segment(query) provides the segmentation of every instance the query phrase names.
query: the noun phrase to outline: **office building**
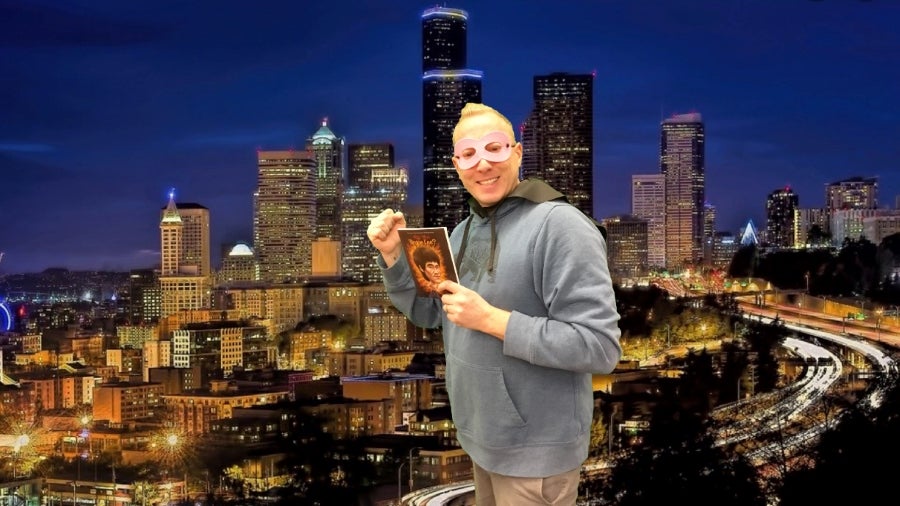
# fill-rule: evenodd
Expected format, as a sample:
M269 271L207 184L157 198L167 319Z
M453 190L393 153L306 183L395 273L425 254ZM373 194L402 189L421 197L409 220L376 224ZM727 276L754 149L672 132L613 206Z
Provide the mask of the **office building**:
M343 276L364 283L381 283L381 272L375 261L377 252L368 239L366 231L372 218L387 208L405 211L409 185L407 170L402 167L395 167L394 148L391 143L367 143L348 145L348 184L344 199L343 220L344 234L341 264Z
M593 74L554 73L549 75L535 76L533 80L533 107L524 127L523 139L527 137L527 142L523 143L522 177L542 179L566 196L569 202L589 216L593 216Z
M649 268L662 268L666 265L665 258L665 176L661 174L632 175L631 210L631 215L647 221L647 244L648 256L647 260Z
M607 240L608 264L611 276L615 282L643 275L647 272L648 264L648 222L643 219L628 215L619 215L603 219L601 223L607 230Z
M343 176L344 166L343 162L344 144L344 139L337 137L328 126L327 118L322 121L320 128L307 140L306 148L314 153L317 162L316 171L316 238L324 238L340 242L341 236L341 203L343 192Z
M128 320L133 324L151 323L157 321L161 314L161 297L158 273L152 269L137 269L129 271Z
M176 208L182 224L181 229L181 253L178 262L178 270L183 273L190 273L209 278L211 273L210 238L210 213L208 208L196 203L176 203ZM161 219L164 219L167 207L161 211Z
M163 211L160 222L161 246L161 265L159 277L160 299L160 318L180 311L209 307L209 290L212 282L209 274L203 276L201 269L202 255L206 255L206 268L209 269L209 215L206 209L195 204L186 212L191 216L190 225L186 224L175 202L175 194L173 190L169 195L169 202ZM191 263L187 263L186 252L190 255ZM186 230L190 236L185 240Z
M254 196L254 251L257 257L260 280L270 282L285 282L298 280L311 275L312 267L312 243L316 235L317 162L315 153L307 151L283 150L279 151L258 151L258 186Z
M679 269L698 264L702 256L703 240L703 213L705 198L705 133L701 114L697 113L675 115L663 121L661 127L660 156L660 171L665 177L666 199L666 228L666 264L669 269Z
M846 239L857 241L864 237L865 232L864 221L869 218L873 218L888 214L887 210L859 208L846 208L833 210L830 216L831 246L837 248L841 247Z
M442 7L426 9L422 15L423 124L424 226L444 226L451 229L468 215L467 199L468 194L457 176L452 161L453 152L452 133L464 105L469 102L482 103L482 72L466 68L467 48L467 28L468 14L465 10Z
M255 254L250 246L239 242L229 249L222 259L221 267L217 275L217 285L237 282L254 281L258 279L258 268Z

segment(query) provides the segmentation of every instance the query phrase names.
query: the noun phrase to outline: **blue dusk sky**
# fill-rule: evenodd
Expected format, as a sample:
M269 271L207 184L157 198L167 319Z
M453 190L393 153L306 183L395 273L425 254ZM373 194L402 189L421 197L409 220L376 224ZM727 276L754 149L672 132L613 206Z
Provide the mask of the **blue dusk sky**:
M0 101L0 179L4 232L0 241L0 274L40 271L49 267L120 270L155 266L159 259L159 211L173 187L179 201L199 203L211 209L212 250L229 241L252 241L252 196L256 183L256 149L301 148L326 116L333 131L348 142L392 142L400 164L409 167L411 204L421 203L421 13L435 4L404 0L341 1L0 0ZM595 73L595 217L630 212L630 175L657 172L660 120L677 113L700 112L706 125L706 200L718 209L717 229L735 231L750 219L763 228L765 199L771 191L788 185L798 193L801 207L822 206L825 183L856 176L879 177L879 204L893 208L900 183L900 3L895 0L651 0L464 1L442 4L469 11L468 67L483 71L483 100L521 124L532 105L532 77L554 72Z

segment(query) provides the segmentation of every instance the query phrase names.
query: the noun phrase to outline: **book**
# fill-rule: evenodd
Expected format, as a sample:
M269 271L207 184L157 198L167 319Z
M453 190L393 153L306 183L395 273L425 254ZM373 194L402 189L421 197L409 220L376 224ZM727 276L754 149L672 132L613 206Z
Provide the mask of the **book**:
M458 276L452 251L450 245L448 232L446 227L426 227L424 228L400 228L398 231L405 258L409 265L412 275L417 287L417 295L425 297L441 297L436 287L440 282L447 279L458 282Z

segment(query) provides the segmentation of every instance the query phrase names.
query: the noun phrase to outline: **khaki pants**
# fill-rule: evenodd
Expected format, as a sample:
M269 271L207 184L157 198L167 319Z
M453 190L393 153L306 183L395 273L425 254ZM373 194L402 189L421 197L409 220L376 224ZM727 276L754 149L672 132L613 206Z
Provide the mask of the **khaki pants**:
M475 497L475 506L575 506L580 478L580 468L545 478L525 478L505 476L489 472L473 463L474 471Z

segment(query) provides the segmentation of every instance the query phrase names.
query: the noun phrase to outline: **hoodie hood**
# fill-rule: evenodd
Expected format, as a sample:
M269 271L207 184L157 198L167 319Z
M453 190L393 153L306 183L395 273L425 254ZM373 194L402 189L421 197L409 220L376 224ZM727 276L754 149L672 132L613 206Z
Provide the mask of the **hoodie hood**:
M491 226L491 239L488 272L493 274L494 268L494 260L496 248L496 214L499 208L509 199L520 198L537 204L549 201L558 200L567 201L566 197L543 181L536 179L529 179L520 182L509 195L495 205L488 208L482 207L474 198L470 198L468 202L470 207L471 213L466 223L456 264L460 265L467 246L469 232L473 216L477 215L482 218L489 218Z

